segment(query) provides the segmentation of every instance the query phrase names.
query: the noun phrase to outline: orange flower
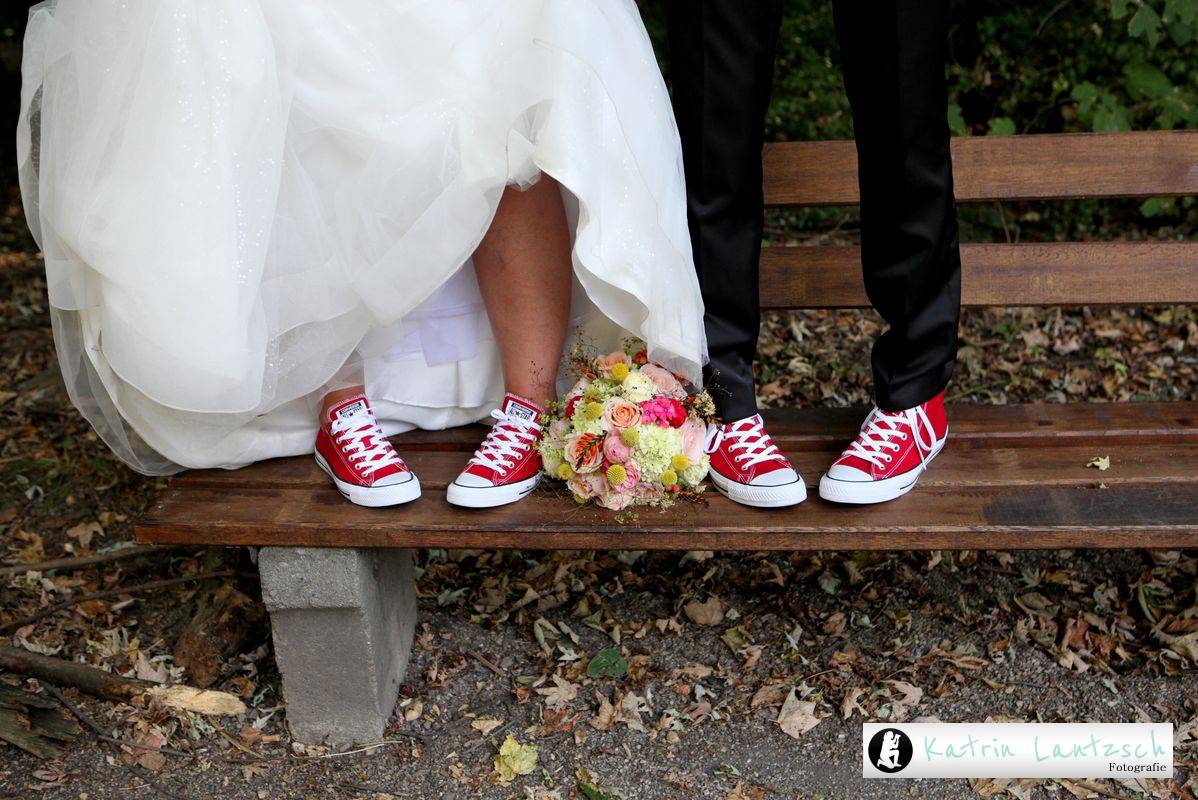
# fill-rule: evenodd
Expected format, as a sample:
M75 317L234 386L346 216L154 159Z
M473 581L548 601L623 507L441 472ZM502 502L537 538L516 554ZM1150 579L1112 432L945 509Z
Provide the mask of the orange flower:
M603 437L592 433L578 433L566 437L564 456L566 461L576 473L591 473L598 469L602 462L603 452Z

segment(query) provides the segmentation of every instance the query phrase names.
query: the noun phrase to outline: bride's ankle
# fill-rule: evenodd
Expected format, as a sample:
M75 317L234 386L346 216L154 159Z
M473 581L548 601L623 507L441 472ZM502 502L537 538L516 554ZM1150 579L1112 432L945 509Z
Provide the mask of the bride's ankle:
M327 393L322 399L320 409L320 418L322 419L329 414L329 410L345 400L364 394L365 390L363 385L357 385L337 390Z

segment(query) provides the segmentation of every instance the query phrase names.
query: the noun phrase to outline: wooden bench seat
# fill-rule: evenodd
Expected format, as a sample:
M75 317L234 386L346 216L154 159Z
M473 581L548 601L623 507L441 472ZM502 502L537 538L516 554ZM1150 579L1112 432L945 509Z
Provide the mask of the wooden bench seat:
M590 507L576 508L567 496L542 489L520 505L468 512L446 504L443 492L481 436L479 426L442 432L414 432L396 440L422 481L425 496L417 503L395 509L368 509L347 504L308 457L274 460L237 471L197 471L177 478L137 527L138 539L148 542L278 546L581 549L669 549L758 550L959 548L1148 547L1198 546L1198 403L991 406L957 406L952 409L951 445L925 476L917 492L891 504L863 508L839 507L814 497L796 508L765 511L740 507L711 489L701 503L682 502L667 510L642 509L618 522L613 513ZM811 486L860 424L861 408L771 412L770 429ZM1096 456L1112 459L1107 471L1086 466Z
M202 471L178 476L135 528L142 542L259 546L260 573L293 734L299 741L344 744L378 739L391 715L412 640L416 614L411 548L805 550L1198 547L1198 402L951 407L949 444L913 493L887 505L839 508L814 496L798 507L767 511L735 506L712 489L701 502L620 514L576 505L546 488L514 506L472 511L448 506L443 491L482 436L478 427L403 435L399 447L422 479L424 497L400 508L370 509L350 505L307 457L271 461L234 472ZM967 138L952 142L956 191L960 203L1198 195L1198 131ZM974 243L962 245L962 300L968 306L1020 306L1198 303L1198 241ZM768 246L762 256L761 297L764 308L867 307L856 247ZM856 157L851 141L770 144L765 150L766 202L775 207L852 205L857 202ZM864 409L804 409L770 411L770 430L811 486L860 425ZM1086 464L1109 456L1110 468L1101 471Z

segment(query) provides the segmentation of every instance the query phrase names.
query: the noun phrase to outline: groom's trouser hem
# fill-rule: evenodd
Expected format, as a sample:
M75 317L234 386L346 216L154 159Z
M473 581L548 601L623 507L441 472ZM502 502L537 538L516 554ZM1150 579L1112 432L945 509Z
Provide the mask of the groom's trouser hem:
M705 323L710 362L704 374L720 415L731 422L757 413L753 367L760 327L759 263L763 224L761 151L764 141L764 121L769 102L782 8L782 0L669 0L666 5L669 27L670 60L675 116L681 133L693 254L706 310Z
M833 9L855 129L861 197L862 267L867 296L889 326L873 345L872 360L876 404L885 411L916 407L944 390L951 377L957 352L960 305L960 262L947 115L946 61L948 0L834 0Z

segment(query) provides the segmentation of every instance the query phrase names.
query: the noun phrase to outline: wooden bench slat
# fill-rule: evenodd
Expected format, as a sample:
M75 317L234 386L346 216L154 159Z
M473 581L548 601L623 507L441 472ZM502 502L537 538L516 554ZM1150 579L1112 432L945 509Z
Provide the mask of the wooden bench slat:
M1198 482L1198 437L1188 444L1143 446L1112 451L1089 444L1044 448L1014 447L947 448L935 465L921 480L920 486L968 487L989 486L1091 485L1101 482L1110 485ZM237 471L207 470L189 473L175 480L173 487L185 492L195 488L246 488L321 491L332 492L327 476L316 468L309 456L266 461ZM463 452L419 452L407 455L406 460L419 477L426 497L431 492L442 492L461 470L467 454ZM812 486L840 453L840 446L829 445L816 450L785 450L797 469ZM1085 465L1097 455L1112 455L1112 468L1101 473Z
M448 506L441 493L466 456L460 442L477 443L479 428L407 434L399 442L406 454L408 437L428 443L439 437L446 447L408 453L428 492L418 503L395 509L365 509L345 503L307 457L264 462L237 472L208 471L179 476L137 527L137 537L145 542L314 546L362 546L689 549L849 549L1168 546L1198 546L1198 402L1106 405L955 406L951 415L953 441L922 482L918 495L882 506L846 510L813 497L798 508L767 512L735 506L711 490L704 505L681 504L670 512L640 511L636 525L618 525L608 511L574 508L566 498L540 494L513 506L473 513ZM861 420L860 408L771 412L771 427L811 484ZM1102 472L1084 466L1095 456L1112 456L1112 468Z
M962 303L967 306L1139 305L1163 303L1198 303L1198 242L1162 242L962 244ZM870 306L863 283L858 246L770 246L762 249L760 298L765 308L864 308Z
M1027 549L1065 547L1198 547L1198 483L1172 485L1091 487L1067 486L921 487L918 497L872 507L848 508L811 500L796 509L772 511L744 508L714 493L704 505L681 504L668 512L640 511L635 525L614 523L612 513L593 508L570 508L566 499L537 493L519 504L495 509L463 512L435 496L398 509L370 509L351 506L332 491L206 488L169 489L136 531L144 542L284 546L590 549L749 550Z
M1122 403L1025 404L1004 406L965 404L952 406L950 415L953 448L1000 445L1005 447L1086 444L1105 446L1127 443L1176 443L1180 437L1198 437L1198 402ZM773 438L787 449L821 448L841 444L855 434L867 409L822 407L805 409L771 409L764 412ZM487 431L481 424L438 431L411 431L394 439L404 453L445 450L472 452Z
M1198 195L1198 131L1140 131L1096 134L1051 134L992 137L960 137L952 140L955 193L959 202ZM770 143L764 148L765 200L771 206L822 206L853 205L859 202L856 150L852 141L825 141Z

